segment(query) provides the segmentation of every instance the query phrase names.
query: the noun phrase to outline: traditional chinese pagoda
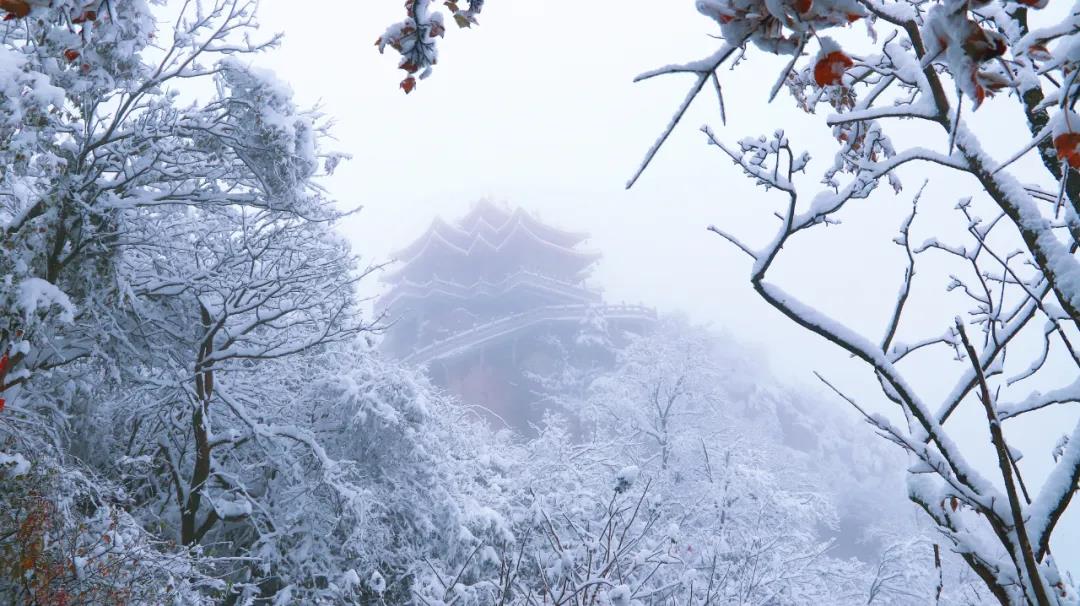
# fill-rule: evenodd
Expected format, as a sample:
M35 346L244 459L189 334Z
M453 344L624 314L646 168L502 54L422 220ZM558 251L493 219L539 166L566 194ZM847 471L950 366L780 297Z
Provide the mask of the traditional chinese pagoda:
M437 218L418 240L396 254L397 268L383 277L391 287L376 305L392 322L382 346L388 353L411 363L426 366L433 381L461 398L464 402L479 405L512 426L523 427L542 415L545 399L591 369L606 366L612 362L612 346L628 332L641 333L655 322L655 311L640 306L606 305L599 291L586 283L590 272L601 255L582 247L589 235L556 229L524 211L483 199L455 224Z

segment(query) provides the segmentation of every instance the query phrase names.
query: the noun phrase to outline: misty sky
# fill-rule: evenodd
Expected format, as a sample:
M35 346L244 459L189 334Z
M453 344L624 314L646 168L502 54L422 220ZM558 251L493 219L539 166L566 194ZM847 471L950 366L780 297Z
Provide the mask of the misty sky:
M557 226L592 232L591 246L605 253L594 280L605 289L609 302L640 302L711 324L768 353L776 373L811 385L810 370L819 369L874 407L872 377L835 348L795 327L760 301L749 285L747 258L704 228L716 223L758 245L772 232L775 198L747 182L717 148L707 148L698 127L708 122L729 142L785 127L793 142L828 161L834 147L820 118L799 112L783 91L770 106L764 101L782 63L760 57L724 76L728 126L721 126L715 96L704 93L633 191L623 186L690 86L690 77L671 77L633 85L634 75L662 64L700 58L716 47L708 21L697 14L691 2L589 2L567 3L488 1L477 30L448 32L435 73L407 97L398 87L397 54L379 55L373 44L386 26L402 17L400 0L322 1L317 12L297 3L263 2L261 23L268 30L286 32L285 46L262 60L293 87L301 104L319 103L336 120L337 149L353 155L325 185L343 207L365 207L343 230L367 262L380 262L421 234L436 214L455 219L480 197L488 196L522 206ZM773 280L877 340L903 271L902 250L889 243L924 179L931 179L914 230L927 225L964 227L953 207L961 197L978 193L971 183L934 181L935 173L922 167L903 173L904 192L881 191L843 215L845 224L799 242L809 254L778 268ZM1038 482L1045 473L1047 427L1058 433L1075 423L1078 413L1062 408L1009 427L1033 460L1025 470ZM996 116L1020 126L1007 100L989 102L971 121L990 135L986 146L1001 159L1026 142L1026 133L1005 131ZM926 302L913 310L927 333L944 333L954 312L934 305L948 277L927 272ZM931 399L951 389L951 378L935 369L956 363L943 355L920 362L920 386ZM984 445L985 431L978 407L968 406L968 412L949 423L973 427L961 437ZM898 146L918 140L940 145L942 134L916 128L894 133ZM1080 563L1080 547L1060 544L1055 551L1075 571ZM1019 163L1017 173L1046 180L1031 158ZM1060 537L1079 536L1076 511ZM1047 381L1070 378L1050 367Z
M555 225L592 232L591 245L606 255L595 276L611 301L644 302L664 310L680 310L768 347L802 335L778 321L749 326L746 317L779 319L748 290L746 259L704 228L711 223L745 226L744 233L767 235L759 226L772 224L762 209L760 192L745 182L716 149L706 149L699 125L719 122L715 97L705 95L633 191L623 187L690 84L684 77L633 85L632 77L651 66L702 56L713 47L707 24L689 3L673 3L658 14L644 2L624 2L616 14L598 4L565 11L544 3L491 2L485 9L480 29L449 32L436 73L408 97L396 85L402 77L394 56L380 56L371 45L387 24L401 18L399 2L339 3L329 18L305 18L282 3L264 3L263 27L287 33L284 48L268 57L268 64L292 85L301 102L319 103L335 120L340 149L355 155L327 184L343 206L364 205L364 211L345 228L356 249L371 261L382 261L421 233L436 214L458 217L478 198L486 195L524 206ZM759 93L772 83L770 74L759 82L733 82L726 95L732 138L772 130L755 125L772 113L810 124L783 100L762 108ZM842 300L874 302L873 292L845 292ZM735 73L740 81L751 72Z

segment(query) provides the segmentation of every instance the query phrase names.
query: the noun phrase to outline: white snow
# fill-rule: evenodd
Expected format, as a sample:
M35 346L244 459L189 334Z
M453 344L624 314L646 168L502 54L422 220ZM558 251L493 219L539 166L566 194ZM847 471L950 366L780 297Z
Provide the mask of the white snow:
M26 475L30 470L31 465L29 461L19 453L10 454L0 451L0 472L9 477L16 477Z
M66 322L72 322L76 311L74 306L67 295L54 285L40 278L26 278L19 283L16 301L19 308L23 310L25 320L28 324L34 315L40 310L46 310L55 305L61 308L60 320Z

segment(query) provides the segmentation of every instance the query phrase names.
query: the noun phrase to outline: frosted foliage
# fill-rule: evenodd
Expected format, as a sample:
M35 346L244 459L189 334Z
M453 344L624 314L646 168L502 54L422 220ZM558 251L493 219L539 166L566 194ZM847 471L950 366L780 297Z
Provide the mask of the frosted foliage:
M0 593L15 603L210 604L286 595L303 601L342 594L337 581L357 560L332 561L320 556L343 522L368 513L355 466L332 457L292 404L302 382L299 368L318 368L331 347L363 350L355 339L364 329L351 292L358 275L352 255L331 229L338 214L311 181L323 159L324 128L317 115L295 108L288 88L241 59L277 44L255 32L254 2L229 0L192 4L165 21L141 0L44 2L5 2L0 61L0 281L0 507L0 559L5 564ZM173 83L201 80L217 92L204 102L180 104Z
M761 199L774 202L775 232L762 243L749 243L727 225L709 228L748 258L751 284L763 300L792 321L864 362L881 388L879 403L855 401L827 377L819 377L842 400L856 407L875 430L912 457L907 491L942 536L944 548L958 555L996 601L1003 604L1073 604L1077 599L1076 583L1051 555L1057 524L1070 505L1080 477L1080 425L1065 433L1048 432L1040 453L1028 452L1022 463L1005 420L1080 400L1072 378L1080 366L1075 344L1080 336L1080 136L1075 112L1078 11L1050 12L1046 0L944 0L925 3L906 1L703 0L695 5L720 33L716 51L704 59L661 67L642 74L639 79L683 73L695 76L695 83L630 183L635 182L710 79L719 93L724 83L721 68L757 64L747 45L785 58L768 101L786 90L798 108L816 115L837 141L835 154L818 165L780 124L766 125L767 134L742 138L735 145L711 127L702 128L707 142L764 192ZM846 220L862 204L904 204L905 216L889 246L905 266L896 286L897 296L881 326L872 333L859 332L785 288L770 270L792 256L824 268L846 262L800 245L801 237ZM1013 106L1005 114L1030 140L1014 142L1012 155L996 158L984 149L975 112L988 103ZM950 174L964 177L976 194L955 204L956 223L920 221L922 202L949 187ZM985 453L960 446L951 435L954 412L968 406L991 435ZM936 355L956 386L938 401L924 399L926 377L917 371ZM1053 460L1053 468L1041 486L1023 480L1032 456ZM955 317L928 331L915 310L932 308ZM901 198L904 176L933 175L917 190ZM890 137L904 129L920 133L911 147L897 146ZM1019 175L1019 160L1030 154L1038 172ZM895 417L870 412L883 406L897 411ZM878 191L883 182L892 189L890 196ZM989 469L971 462L993 460Z
M478 23L477 17L484 5L484 0L450 0L442 3L443 8L430 0L406 0L405 5L406 18L402 21L389 26L385 32L375 43L381 53L389 47L401 55L397 66L408 74L399 85L405 93L409 93L415 88L418 78L423 79L429 76L438 59L437 41L445 36L446 30L444 14L448 14L459 28L469 28Z
M941 534L945 548L959 555L998 604L1074 604L1080 594L1073 577L1054 561L1052 543L1072 540L1054 533L1080 481L1080 425L1046 434L1041 450L1018 461L1007 421L1022 416L1035 419L1045 407L1080 402L1073 376L1080 370L1080 257L1080 129L1073 109L1080 91L1080 11L1036 0L697 0L694 7L711 22L717 42L714 52L702 58L646 71L638 81L671 74L689 74L694 82L627 185L637 181L705 88L720 95L721 121L726 123L722 93L727 70L755 69L763 52L783 58L767 100L772 103L784 90L797 107L818 117L836 140L834 153L821 164L801 149L781 124L769 124L734 143L709 126L702 129L706 140L775 203L765 216L779 219L772 237L751 244L725 225L709 228L747 257L753 290L785 317L862 361L880 386L879 403L858 402L823 376L838 398L856 407L876 431L910 455L909 495ZM780 285L770 269L793 256L825 268L844 262L800 245L803 235L858 215L852 209L863 204L907 204L912 201L891 242L905 268L898 278L897 295L882 325L871 333L859 332ZM975 194L958 202L954 225L918 220L920 199L933 197L960 181ZM659 445L659 461L669 461L677 434L665 430L663 416L647 423L629 416L634 448ZM985 453L958 444L951 435L954 413L963 406L983 420L991 438ZM928 401L918 367L937 354L938 367L951 371L952 391ZM1028 141L1014 141L1009 155L991 156L981 141L989 124L1003 132L1028 132ZM1054 464L1041 485L1023 481L1028 461L1037 456ZM878 191L883 183L900 195L904 176L933 176L907 198ZM977 119L974 113L990 102L1010 108L997 114L1013 124ZM918 308L946 312L938 327L929 329L914 320ZM903 130L919 133L910 146L897 146L890 136ZM610 390L625 399L634 387L616 379ZM869 412L882 405L897 411L894 417ZM992 460L989 470L973 464L973 460ZM745 119L729 128L746 128Z
M934 568L932 533L900 522L902 515L852 530L881 545L861 560L835 555L834 529L841 523L840 495L858 492L847 486L831 494L814 460L828 457L825 449L804 452L785 445L779 419L797 415L799 406L818 411L820 405L774 389L754 393L737 379L753 384L775 382L732 344L702 329L673 320L620 351L618 367L594 379L586 400L567 399L568 416L550 415L536 439L510 444L472 427L466 447L482 454L474 461L482 471L486 505L467 504L462 512L477 519L457 539L462 560L418 579L424 603L576 603L581 595L602 604L614 599L634 604L692 603L797 604L924 604L934 599L939 578L946 580L940 604L960 604L985 597L954 556L945 552L941 568ZM889 458L856 436L855 429L834 418L820 432L829 444L864 449L867 469L851 469L854 476L889 468ZM665 443L657 431L664 419L652 394L678 394L670 410L669 458L664 466ZM654 347L663 370L655 371L645 363L647 347ZM704 358L686 356L686 352L713 354ZM670 374L677 391L663 384ZM851 466L850 457L837 465Z
M16 604L254 605L259 604L865 604L1072 603L1078 591L1050 555L1051 536L1080 474L1080 429L1048 437L1046 453L1057 464L1046 483L1017 501L1011 474L1024 471L998 429L1005 420L1078 399L1075 384L1022 393L1043 362L1018 371L1002 361L1005 346L1027 326L1070 356L1077 316L1076 221L1072 113L1075 15L1047 30L1031 31L997 3L921 5L838 0L698 2L720 31L720 50L707 59L653 73L691 72L699 84L746 43L793 58L780 81L806 110L830 105L840 150L822 172L823 190L804 197L811 162L782 131L721 148L756 183L784 194L780 230L760 250L716 229L752 258L753 284L768 303L872 365L887 400L899 405L908 423L898 428L881 414L867 420L910 455L908 493L928 515L930 530L862 494L886 490L898 462L796 388L780 386L742 346L675 319L626 342L596 312L577 327L578 346L611 355L615 365L552 377L566 388L532 439L491 428L480 413L433 388L419 371L381 358L374 348L380 327L367 323L353 288L369 274L334 230L342 215L316 181L346 157L329 149L324 118L295 105L289 86L249 63L279 42L258 32L254 0L216 0L163 6L140 0L0 0L0 231L0 595ZM910 241L911 217L897 239L910 263L887 335L872 339L846 328L765 278L791 234L832 222L845 205L871 196L883 178L897 189L896 168L910 162L929 162L979 178L988 200L961 203L963 242L934 233L922 247ZM1023 91L1034 143L1062 188L1022 184L987 154L949 102L952 89L981 102L1003 78ZM899 331L917 256L956 256L976 271L955 276L951 287L975 302L971 319L919 340ZM476 25L482 2L411 2L379 43L400 53L406 93L432 68L446 24ZM960 403L984 405L1003 478L981 476L948 434L947 418ZM907 355L938 347L957 353L958 387L945 403L923 402L901 367ZM816 34L861 19L900 33L881 37L882 53L858 56ZM899 149L887 137L895 116L936 123L949 135L943 149ZM1019 254L996 256L985 241L1009 229ZM926 56L923 32L939 32L938 56ZM1046 73L1065 84L1035 100ZM192 83L208 93L192 102L176 92Z

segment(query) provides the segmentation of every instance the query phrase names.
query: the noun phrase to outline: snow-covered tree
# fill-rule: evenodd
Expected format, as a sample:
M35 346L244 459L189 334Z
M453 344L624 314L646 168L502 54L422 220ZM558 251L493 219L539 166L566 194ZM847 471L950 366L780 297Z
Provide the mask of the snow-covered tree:
M865 603L864 588L870 586L869 569L857 561L828 557L828 541L817 538L814 527L826 504L786 490L742 448L717 456L714 469L691 469L678 490L661 486L657 469L626 465L621 449L606 442L575 440L564 424L555 421L527 444L498 448L499 463L487 466L485 505L465 509L486 522L459 539L466 559L427 578L420 594L429 602L530 604L535 603L575 604L585 602L659 604L675 601L760 604Z
M65 571L86 556L77 532L65 552L58 529L108 526L130 528L124 544L166 555L172 542L186 585L209 574L219 580L197 585L198 594L227 602L292 595L329 596L341 571L314 557L295 567L296 547L323 530L315 522L337 512L358 510L362 496L350 464L332 459L296 411L298 395L328 364L310 359L364 331L353 297L354 258L330 229L339 214L311 179L323 169L331 170L341 156L319 152L323 129L318 116L295 108L289 89L270 74L248 67L241 57L273 46L277 37L256 43L255 1L236 0L184 4L162 30L149 5L139 0L0 4L7 18L0 57L4 86L0 100L0 216L6 253L0 260L0 349L0 422L6 459L16 467L3 481L54 473L65 481L42 482L22 500L50 513L40 551ZM94 589L64 586L62 575L23 566L33 599L48 601ZM18 506L12 524L23 528L43 516ZM204 104L181 101L200 86L213 92ZM100 477L82 481L81 462L91 464ZM130 597L120 601L147 603L159 598ZM70 506L79 499L93 506Z
M633 338L629 344L620 350L615 371L598 377L591 385L588 403L581 413L591 425L623 443L644 462L656 457L661 470L677 473L684 467L675 460L678 452L700 452L701 445L684 443L706 437L713 438L701 424L703 417L719 418L722 410L723 374L716 364L713 337L708 331L671 322L653 332Z
M880 454L857 440L844 443L845 424L828 422L819 429L821 448L785 446L780 417L793 415L791 395L752 386L774 382L753 356L732 354L712 332L669 318L654 332L631 341L619 352L616 367L594 378L588 394L577 399L572 390L562 403L567 417L576 412L582 419L550 416L534 439L517 443L503 441L474 425L456 450L483 454L463 461L483 480L472 484L462 472L454 484L474 493L461 501L463 518L487 521L454 540L457 556L433 563L435 571L417 580L416 591L428 603L456 601L469 604L553 602L571 604L595 598L601 603L626 603L867 604L977 603L986 594L956 567L961 560L944 551L935 567L934 546L926 531L905 523L903 515L879 527L847 528L847 532L872 534L878 546L859 559L836 553L841 500L854 497L839 492L855 482L840 482L837 476L863 474L851 460L834 461L825 445L856 450L867 464ZM833 463L827 475L814 464L821 457ZM668 433L656 430L668 419Z
M924 532L912 526L901 507L886 507L891 483L879 476L883 470L904 469L861 437L842 415L832 415L812 394L779 388L764 359L703 327L667 317L651 334L639 337L620 350L616 368L594 381L587 401L578 406L594 433L592 449L605 449L616 463L640 465L641 473L653 479L651 490L666 509L666 520L677 520L679 541L694 542L695 554L712 553L723 565L713 585L729 601L768 599L769 591L785 591L795 603L812 602L815 591L831 592L838 600L925 603L933 592L932 550ZM951 567L941 603L957 603L961 583ZM858 510L871 502L883 519L874 520ZM842 560L857 553L863 562Z
M643 171L693 100L711 81L720 90L719 70L749 48L790 58L778 74L771 96L786 88L799 107L811 113L824 109L822 121L838 142L833 158L818 169L782 129L729 146L709 127L705 136L748 177L778 200L776 233L763 246L745 242L724 226L710 228L752 259L751 284L761 298L792 321L864 361L881 386L881 397L903 411L902 423L866 411L869 423L912 455L909 495L931 518L951 549L962 556L1001 604L1073 604L1078 593L1073 581L1056 563L1050 550L1054 531L1075 494L1080 473L1080 424L1063 438L1049 434L1038 457L1054 457L1054 467L1041 487L1025 482L1018 451L1010 446L1006 420L1032 414L1050 405L1080 401L1077 383L1047 369L1080 367L1074 344L1080 323L1080 176L1077 172L1075 98L1078 13L1075 9L1043 18L1047 1L948 0L931 2L864 0L767 1L747 0L703 0L696 7L719 27L720 45L710 57L645 73L639 79L686 73L695 80L688 95L643 164ZM909 165L966 182L979 193L959 202L955 234L942 225L920 225L914 204L894 238L907 265L899 279L897 301L877 334L862 333L815 309L777 283L770 270L800 249L799 239L839 221L849 209L871 198L876 205L901 198L875 193L883 180L897 192ZM1002 158L986 152L974 112L994 95L1030 139L1016 142ZM975 454L958 446L948 422L963 403L982 411L996 465L991 471L973 464ZM954 352L954 389L937 402L926 399L913 361L936 348ZM911 310L923 290L915 284L916 268L922 281L938 276L935 306L949 306L957 317L922 335ZM902 148L889 135L914 127L926 134L921 143ZM1040 173L1014 176L1016 162L1029 153L1037 156ZM855 22L868 22L868 35L845 31ZM914 199L936 196L934 179ZM1033 351L1020 344L1030 335L1043 345ZM761 63L748 52L744 63ZM1057 381L1049 392L1037 388ZM964 293L959 301L945 291Z

